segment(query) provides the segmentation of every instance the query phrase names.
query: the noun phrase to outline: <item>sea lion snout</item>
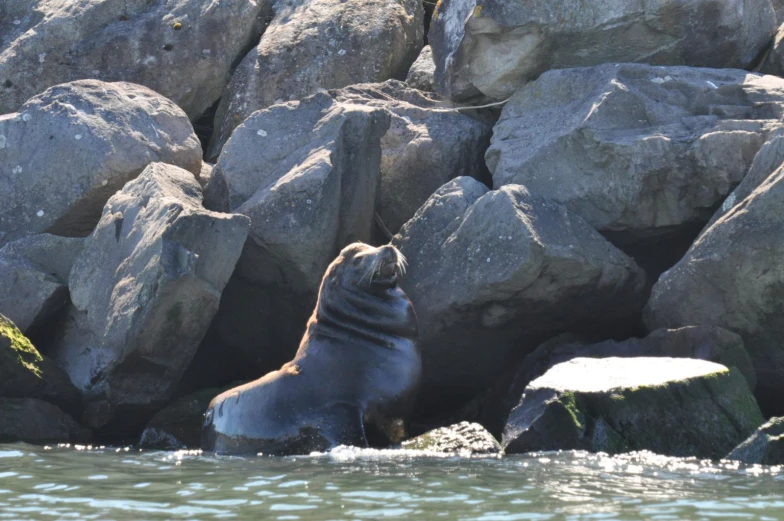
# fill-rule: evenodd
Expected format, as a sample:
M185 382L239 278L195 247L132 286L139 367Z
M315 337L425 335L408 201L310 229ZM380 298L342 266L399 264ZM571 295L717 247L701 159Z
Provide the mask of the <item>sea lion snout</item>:
M379 266L377 270L377 275L383 279L394 278L405 274L406 266L406 259L398 249L391 245L387 245L379 248L378 256L379 258Z

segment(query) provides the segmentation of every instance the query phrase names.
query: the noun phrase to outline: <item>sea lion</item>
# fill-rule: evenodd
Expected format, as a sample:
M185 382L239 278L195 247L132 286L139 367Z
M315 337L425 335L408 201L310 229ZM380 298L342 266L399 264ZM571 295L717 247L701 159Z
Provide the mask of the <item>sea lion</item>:
M226 454L256 454L288 455L324 451L339 445L370 446L368 437L374 434L396 444L404 437L404 422L411 413L419 389L422 368L421 355L417 342L418 331L416 315L412 304L397 283L405 268L405 258L391 245L376 248L359 242L345 247L327 269L321 283L317 303L295 357L282 367L253 382L226 391L212 400L206 413L202 436L202 450Z

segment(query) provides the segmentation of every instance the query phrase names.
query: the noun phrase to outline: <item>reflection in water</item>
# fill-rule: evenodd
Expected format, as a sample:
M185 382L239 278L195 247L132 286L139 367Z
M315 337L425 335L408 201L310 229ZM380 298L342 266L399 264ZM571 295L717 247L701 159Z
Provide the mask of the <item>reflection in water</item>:
M643 452L614 457L576 452L554 453L502 458L474 459L445 458L397 451L339 449L329 454L287 458L246 458L203 456L196 452L141 452L128 449L44 447L21 445L0 445L0 519L98 519L129 520L152 519L234 519L319 520L396 518L501 521L551 519L584 520L623 519L662 519L683 520L733 517L739 519L784 519L784 470L780 467L742 467L735 463L668 458Z

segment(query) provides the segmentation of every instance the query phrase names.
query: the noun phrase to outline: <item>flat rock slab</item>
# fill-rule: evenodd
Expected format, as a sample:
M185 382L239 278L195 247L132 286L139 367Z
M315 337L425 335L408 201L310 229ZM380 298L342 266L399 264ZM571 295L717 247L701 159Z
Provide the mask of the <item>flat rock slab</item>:
M781 289L784 279L781 259L784 254L783 216L781 210L784 200L784 168L779 168L746 197L739 201L702 232L682 259L662 275L654 287L644 313L644 320L649 329L672 328L696 324L720 326L740 335L752 359L758 380L755 393L766 415L784 414L784 402L780 399L784 392L784 325L779 317L784 299Z
M511 413L504 430L502 444L508 454L550 450L584 450L614 454L631 451L646 450L665 455L685 457L721 458L765 421L741 373L712 362L684 359L639 357L594 359L578 358L555 366L542 376L529 384L519 404Z
M417 0L290 0L275 2L275 15L255 48L250 51L236 68L222 97L215 119L215 132L208 150L208 157L215 159L235 128L254 112L278 103L306 98L322 89L335 89L359 83L380 82L392 78L402 80L421 49L424 29L422 2Z
M784 465L784 418L772 418L772 419L760 427L746 440L734 449L725 459L740 461L747 464L778 465Z
M480 96L501 99L508 97L518 88L547 70L615 63L643 62L659 65L686 65L694 67L743 68L749 67L769 43L775 29L775 16L769 0L697 0L672 2L668 0L613 0L598 2L586 2L582 0L533 0L522 2L515 0L440 0L436 7L428 36L436 63L436 81L439 91L455 101Z
M93 230L108 199L152 162L160 161L186 168L196 178L201 168L201 147L186 114L172 102L148 88L128 83L107 83L95 80L84 80L53 87L25 102L17 112L0 116L0 197L4 202L0 207L0 246L27 235L46 232L58 235L85 236Z
M594 67L550 71L518 91L504 107L486 157L495 188L515 183L563 204L601 232L610 232L622 240L633 241L668 232L684 224L707 222L715 209L745 176L759 150L772 132L782 128L780 115L784 109L784 79L734 70L650 66L638 64L610 64Z
M54 405L43 401L34 399L0 398L0 443L24 442L36 444L73 443L86 443L90 441L91 435L89 430L82 427L71 417Z
M0 248L0 314L4 314L24 332L32 325L38 325L67 304L68 300L67 284L71 267L82 248L83 239L60 237L48 234L39 234L22 238Z
M475 423L462 422L454 425L433 430L402 443L402 449L418 450L465 456L498 455L503 453L499 443L484 427Z
M84 420L92 427L102 427L114 419L122 407L142 409L156 406L169 397L191 360L217 309L221 294L233 270L246 239L249 222L246 217L212 212L203 209L201 188L191 173L171 165L153 163L136 179L128 184L108 201L96 231L85 240L85 245L72 270L69 285L72 301L65 329L53 349L53 355L87 399ZM123 420L132 423L138 419L122 414Z
M510 185L492 192L473 178L459 177L438 189L392 241L408 259L409 269L401 284L417 310L424 367L422 400L432 396L435 404L443 395L467 400L493 384L501 373L547 338L570 328L601 328L638 311L642 305L645 276L639 267L575 214L519 185Z
M266 0L209 2L201 0L137 1L119 0L71 0L64 2L18 0L4 0L0 10L0 113L15 112L25 100L56 84L90 78L106 81L126 81L146 86L175 102L192 118L201 114L220 97L233 66L258 39L271 12L271 2Z

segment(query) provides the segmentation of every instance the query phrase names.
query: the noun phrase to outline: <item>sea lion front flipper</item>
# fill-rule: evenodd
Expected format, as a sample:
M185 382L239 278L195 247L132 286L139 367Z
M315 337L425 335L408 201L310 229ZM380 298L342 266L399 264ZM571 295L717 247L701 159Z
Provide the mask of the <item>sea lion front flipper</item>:
M339 445L344 445L365 448L369 447L364 427L364 415L361 409L354 404L342 403L336 403L329 406L325 415L325 424L322 428L322 435L328 439L333 448Z

